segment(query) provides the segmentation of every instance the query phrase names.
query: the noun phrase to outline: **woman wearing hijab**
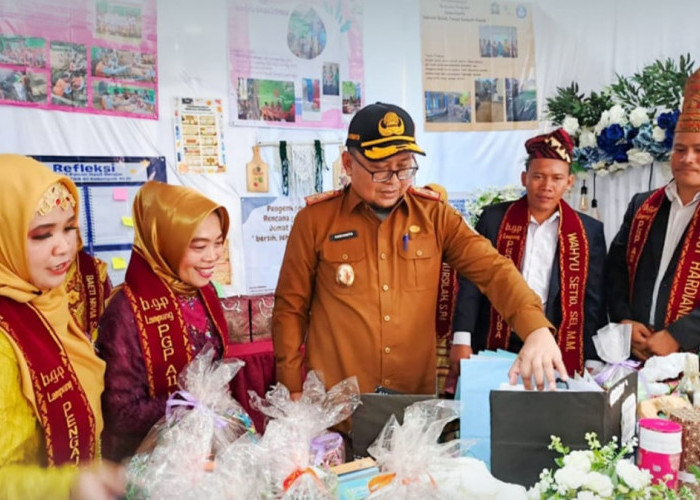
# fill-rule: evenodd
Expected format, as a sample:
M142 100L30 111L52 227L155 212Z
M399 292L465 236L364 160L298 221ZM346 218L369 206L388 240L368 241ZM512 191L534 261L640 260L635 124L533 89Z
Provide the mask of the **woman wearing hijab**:
M167 398L177 389L177 376L186 364L207 344L211 344L220 357L225 354L227 327L219 301L211 281L215 266L222 256L225 236L228 232L229 222L227 210L193 189L151 181L145 184L136 195L133 208L135 240L124 284L116 288L99 323L97 344L100 355L107 363L103 401L105 424L103 451L105 456L117 461L132 455L149 430L165 414Z
M0 319L0 421L4 427L0 435L0 491L5 499L115 498L123 492L123 481L117 468L109 464L92 465L99 456L99 438L102 427L100 398L103 388L104 363L95 354L92 343L71 319L63 285L67 271L76 254L78 193L69 178L55 174L39 162L23 156L3 154L0 158L3 181L0 185Z

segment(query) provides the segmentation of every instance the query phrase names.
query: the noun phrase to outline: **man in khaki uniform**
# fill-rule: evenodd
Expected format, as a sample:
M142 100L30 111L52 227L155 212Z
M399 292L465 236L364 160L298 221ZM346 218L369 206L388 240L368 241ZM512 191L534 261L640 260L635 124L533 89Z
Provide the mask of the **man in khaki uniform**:
M553 328L544 315L539 297L529 289L510 260L499 255L489 241L473 232L455 209L440 201L438 193L410 186L418 168L414 154L425 155L415 142L413 121L405 110L390 104L376 103L359 110L351 122L342 161L351 184L342 190L307 197L307 207L298 213L290 234L279 279L273 315L273 336L278 378L297 398L302 387L302 367L322 372L328 387L347 377L356 375L362 392L372 392L378 386L407 393L435 393L435 308L442 259L481 288L525 344L511 370L511 382L521 373L527 388L532 388L531 376L542 389L545 375L553 387L555 368L565 377L561 354L552 334Z

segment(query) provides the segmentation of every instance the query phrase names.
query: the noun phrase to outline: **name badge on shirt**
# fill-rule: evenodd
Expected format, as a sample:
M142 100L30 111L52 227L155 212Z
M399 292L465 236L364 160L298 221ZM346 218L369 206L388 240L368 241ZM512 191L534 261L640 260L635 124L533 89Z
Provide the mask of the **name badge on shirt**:
M357 231L355 230L350 230L352 231L347 231L340 233L331 234L329 237L330 241L340 241L357 237Z

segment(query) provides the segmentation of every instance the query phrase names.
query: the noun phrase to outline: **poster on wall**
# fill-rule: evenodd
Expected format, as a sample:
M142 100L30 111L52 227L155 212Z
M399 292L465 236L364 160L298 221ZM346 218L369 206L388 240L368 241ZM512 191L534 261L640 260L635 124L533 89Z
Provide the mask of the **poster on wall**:
M174 114L175 122L175 138L176 160L178 172L182 174L213 174L226 172L225 149L223 138L223 128L222 103L220 99L195 98L175 98Z
M56 173L70 177L76 184L79 190L79 214L80 230L85 250L107 263L109 276L115 286L123 281L131 252L134 236L134 222L132 216L132 207L135 194L147 180L157 180L166 183L166 163L164 157L82 157L60 156L32 156Z
M158 119L157 92L157 55L156 0L75 0L59 3L48 0L0 0L0 104L55 110L154 119Z
M363 61L362 2L358 0L308 0L304 2L285 0L264 3L252 0L233 0L229 5L230 113L233 125L318 128L344 128L353 114L362 105L364 73Z
M305 205L305 200L301 198L279 197L249 197L241 199L243 246L246 274L246 293L252 295L271 293L275 290L288 238L295 216Z
M436 0L421 0L421 13L422 69L425 131L475 131L528 129L537 128L537 105L532 4L502 1L454 0L447 2Z

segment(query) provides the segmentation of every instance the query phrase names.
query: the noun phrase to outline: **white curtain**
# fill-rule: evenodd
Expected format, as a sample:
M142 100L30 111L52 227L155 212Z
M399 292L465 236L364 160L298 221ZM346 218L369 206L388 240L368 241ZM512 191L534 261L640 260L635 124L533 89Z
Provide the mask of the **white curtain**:
M629 168L623 171L602 176L597 175L595 179L595 194L598 204L599 219L604 223L606 243L609 245L619 229L629 202L634 194L651 190L664 185L671 179L670 167L668 163L657 162L653 164L635 168ZM579 176L574 187L567 197L567 201L575 208L579 209L581 197L580 193L584 178L588 192L589 206L594 194L594 181L592 173L584 176ZM593 215L590 207L586 213Z

